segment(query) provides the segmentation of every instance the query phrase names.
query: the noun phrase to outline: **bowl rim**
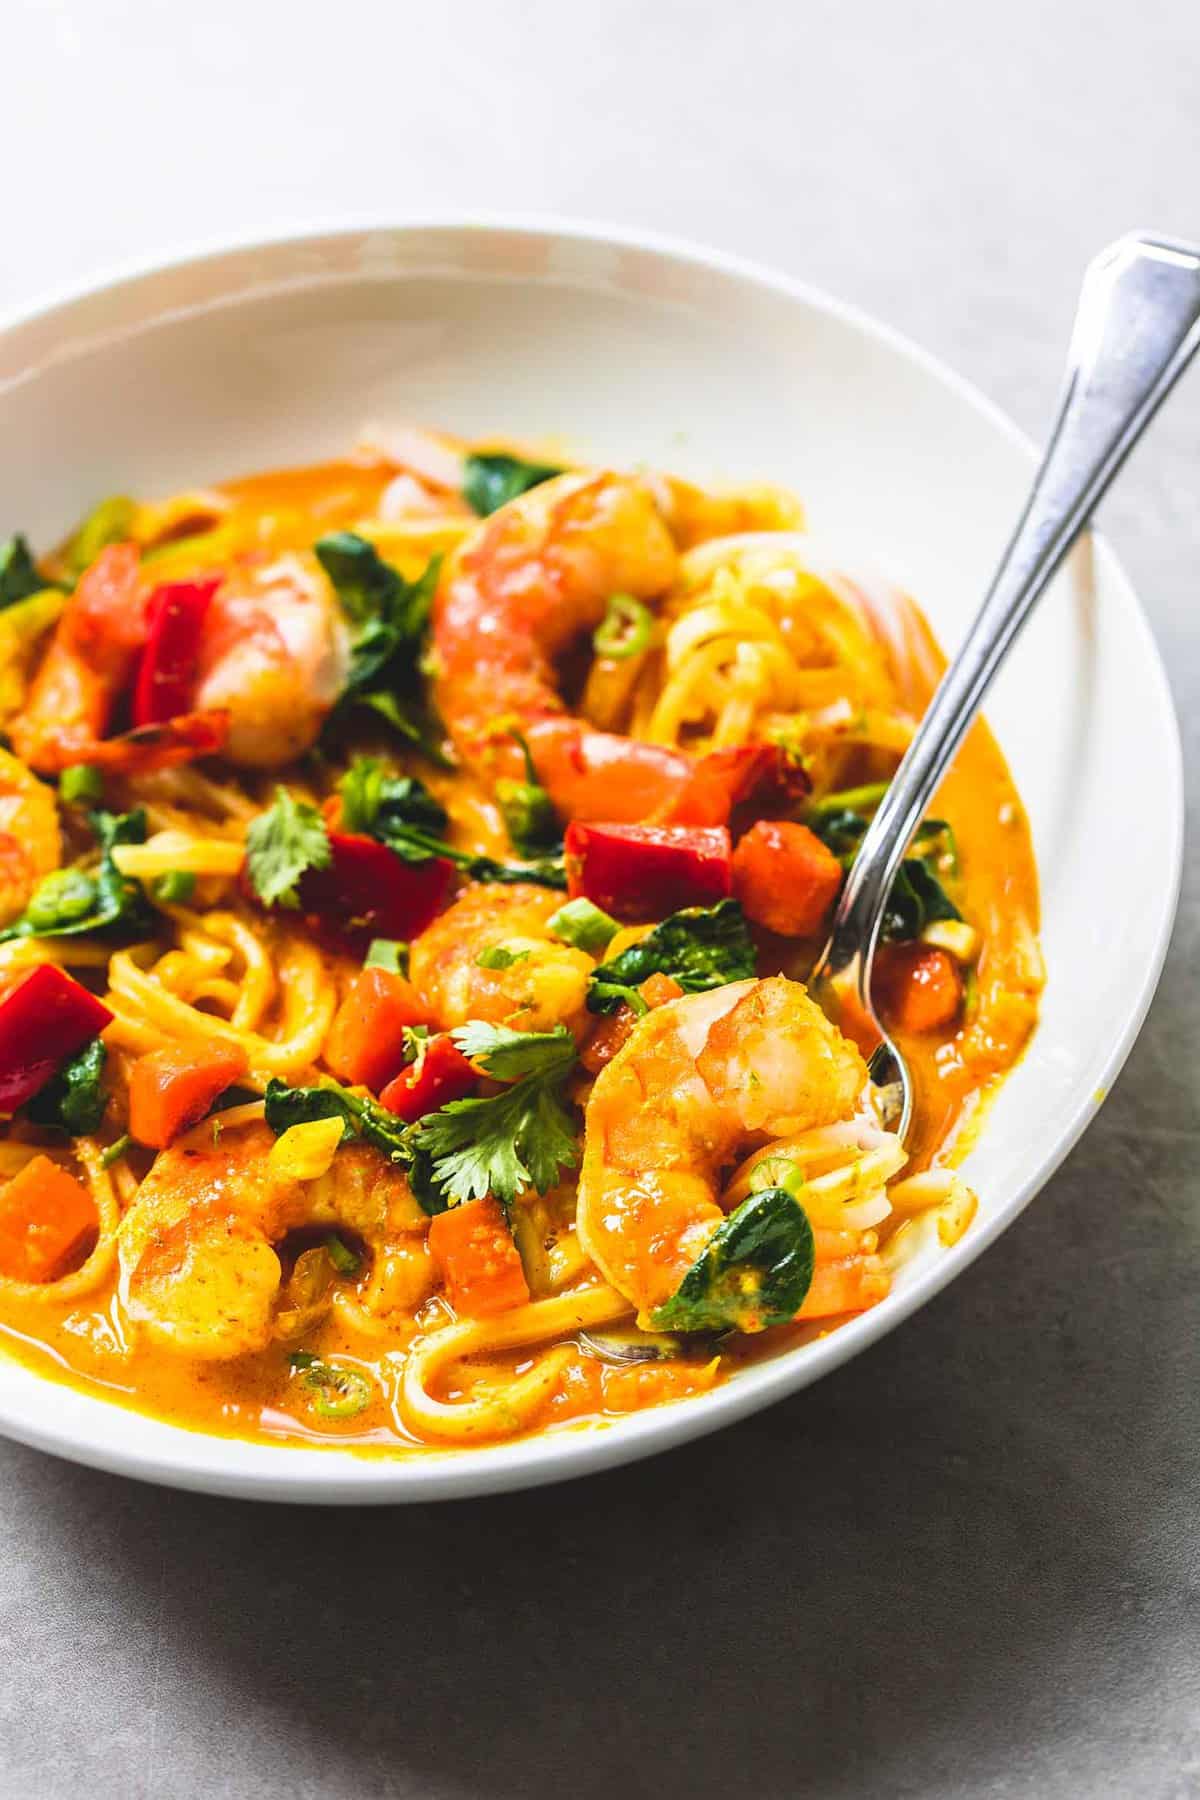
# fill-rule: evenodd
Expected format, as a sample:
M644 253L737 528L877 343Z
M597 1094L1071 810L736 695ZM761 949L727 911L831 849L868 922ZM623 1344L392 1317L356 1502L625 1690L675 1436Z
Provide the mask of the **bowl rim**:
M1009 1227L1061 1165L1110 1091L1138 1036L1160 979L1174 924L1182 876L1184 833L1183 753L1178 718L1162 657L1136 590L1104 536L1091 528L1094 555L1139 636L1148 674L1158 687L1166 757L1163 815L1170 825L1168 878L1163 883L1152 945L1133 1002L1102 1066L1099 1086L1064 1119L1049 1155L1021 1182L1005 1206L926 1266L910 1284L824 1338L767 1360L713 1391L628 1417L478 1449L429 1450L393 1456L252 1442L175 1425L67 1386L86 1411L88 1428L66 1428L36 1404L37 1394L64 1386L9 1357L4 1362L28 1378L32 1405L0 1393L0 1434L71 1461L160 1484L234 1497L302 1503L389 1503L472 1497L546 1484L629 1463L719 1430L806 1387L888 1334L948 1285ZM441 211L393 217L369 214L174 244L164 253L126 260L86 279L66 283L0 316L0 342L82 303L167 275L243 254L278 254L376 235L401 239L425 232L478 237L532 236L579 246L627 248L772 293L830 316L924 372L1002 435L1033 467L1037 446L987 395L926 348L858 306L759 261L658 231L551 213ZM178 310L175 316L273 291L269 276L246 291ZM124 1443L116 1420L131 1412L155 1444ZM374 280L369 270L306 277L303 285ZM385 279L403 280L406 272L399 264ZM521 278L536 284L547 277L534 271Z

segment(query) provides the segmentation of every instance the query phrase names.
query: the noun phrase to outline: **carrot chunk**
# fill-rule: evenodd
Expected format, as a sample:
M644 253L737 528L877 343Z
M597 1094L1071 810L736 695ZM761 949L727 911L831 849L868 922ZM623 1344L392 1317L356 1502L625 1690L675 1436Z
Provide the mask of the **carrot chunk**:
M811 830L796 822L760 820L740 840L733 854L733 889L749 919L782 936L807 937L819 932L838 893L843 873L839 860Z
M954 1021L961 1007L963 988L958 968L946 951L917 942L885 946L876 959L872 992L887 1024L898 1030L915 1033L929 1032L946 1027Z
M0 1190L0 1275L23 1282L46 1282L55 1278L98 1226L97 1213L91 1194L81 1182L45 1155L36 1156Z
M490 1197L466 1202L433 1217L429 1230L429 1248L442 1276L448 1298L457 1311L468 1316L485 1316L527 1303L530 1297L519 1254L498 1201Z
M412 984L396 972L377 966L365 967L352 982L334 1020L323 1055L331 1071L347 1084L363 1084L378 1093L399 1071L405 1059L404 1029L429 1021L429 1011Z
M223 1091L247 1072L247 1056L238 1045L214 1042L195 1042L175 1045L141 1055L133 1064L129 1080L129 1131L138 1142L154 1148L165 1148L183 1131L200 1120Z

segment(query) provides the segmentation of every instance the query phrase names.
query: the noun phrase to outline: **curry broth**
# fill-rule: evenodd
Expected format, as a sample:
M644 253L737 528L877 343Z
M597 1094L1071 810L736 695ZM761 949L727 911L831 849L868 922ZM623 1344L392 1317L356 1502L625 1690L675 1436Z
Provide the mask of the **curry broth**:
M8 1296L3 1302L0 1339L12 1357L43 1375L196 1430L265 1442L348 1445L367 1451L425 1448L403 1427L395 1400L406 1340L454 1317L440 1296L424 1302L407 1333L388 1330L387 1338L352 1329L336 1309L305 1338L306 1349L363 1370L372 1379L373 1400L353 1421L314 1416L310 1397L289 1366L288 1346L280 1345L228 1362L195 1362L171 1356L132 1336L123 1320L114 1279L81 1306ZM966 920L980 931L983 945L968 1006L957 1029L947 1036L902 1039L919 1093L909 1167L948 1165L966 1153L998 1081L1017 1060L1035 1020L1042 968L1037 944L1038 889L1029 824L1001 753L986 724L971 731L933 809L951 823L957 840ZM242 532L264 555L309 544L324 531L347 529L374 515L396 466L366 453L361 458L237 480L211 490L221 503L208 527ZM833 1328L835 1320L777 1329L690 1361L611 1368L578 1351L532 1424L533 1432L607 1418L711 1386L732 1368ZM457 841L494 854L505 838L494 804L470 776L438 772L428 782L449 810ZM482 1373L524 1371L540 1351L524 1348L470 1360L440 1397L452 1400Z

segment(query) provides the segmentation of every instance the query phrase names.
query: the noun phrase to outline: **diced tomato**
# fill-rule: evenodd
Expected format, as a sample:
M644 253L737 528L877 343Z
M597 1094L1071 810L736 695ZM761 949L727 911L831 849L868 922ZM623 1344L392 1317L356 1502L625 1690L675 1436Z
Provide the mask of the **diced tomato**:
M135 679L132 706L132 724L137 727L165 722L189 711L205 619L220 582L220 576L202 580L168 584L153 591L146 609L147 642L142 652Z
M111 1010L57 966L44 963L17 980L0 999L0 1112L11 1113L32 1098L53 1076L62 1063L103 1030L113 1020Z
M420 1062L401 1070L380 1093L381 1104L410 1123L471 1092L477 1084L478 1077L471 1063L457 1048L448 1034L441 1034L430 1039Z
M174 1044L142 1055L133 1064L129 1078L129 1132L138 1142L154 1148L166 1148L179 1134L202 1119L219 1095L247 1072L248 1062L244 1051L236 1044L213 1041Z
M432 1218L429 1234L429 1247L442 1276L447 1296L457 1312L469 1316L487 1316L527 1303L530 1296L519 1254L499 1203L491 1196L459 1205Z
M811 830L796 822L759 820L739 842L733 854L733 887L749 919L782 936L809 937L821 931L840 888L843 872L839 860Z
M963 983L955 962L946 951L918 942L884 945L875 958L872 993L886 1024L902 1032L921 1033L944 1029L958 1017L963 997Z
M435 857L418 864L407 863L380 842L368 836L329 831L332 860L327 869L309 869L300 881L299 897L310 928L328 944L361 955L375 937L407 940L426 928L441 909L454 872L449 860Z
M584 896L618 918L660 918L685 906L712 904L731 892L731 842L726 828L637 825L586 824L575 821L567 828L565 843L569 896Z
M47 1282L61 1273L97 1227L97 1212L90 1192L77 1179L45 1155L34 1156L0 1191L0 1275L21 1282Z
M402 1068L405 1052L404 1029L429 1021L429 1012L414 986L398 973L374 965L363 969L353 980L336 1015L325 1045L324 1059L334 1074L347 1083L364 1085L377 1092Z

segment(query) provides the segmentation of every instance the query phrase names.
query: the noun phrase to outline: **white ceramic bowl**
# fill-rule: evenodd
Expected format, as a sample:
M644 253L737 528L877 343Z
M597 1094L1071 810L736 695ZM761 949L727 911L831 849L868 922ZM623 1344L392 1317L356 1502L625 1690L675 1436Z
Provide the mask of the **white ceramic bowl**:
M466 434L562 435L600 457L668 465L688 474L775 478L802 493L818 536L882 566L918 597L947 650L957 644L1020 506L1032 448L975 392L895 335L796 283L726 257L619 232L508 220L355 229L219 251L125 277L41 308L0 332L0 530L23 529L44 544L97 497L114 489L158 493L214 477L337 454L369 420L416 420ZM47 1381L0 1357L0 1430L40 1448L123 1473L207 1491L298 1501L400 1501L475 1494L554 1480L647 1455L738 1419L813 1381L892 1329L976 1258L1042 1186L1094 1114L1135 1039L1160 971L1176 903L1182 843L1181 757L1168 687L1142 611L1112 553L1096 541L1083 545L1027 630L996 686L988 710L1031 816L1041 874L1048 981L1041 1024L1027 1056L1006 1084L968 1166L981 1214L958 1246L907 1268L887 1301L826 1339L744 1372L714 1393L613 1424L495 1448L384 1459L229 1441L171 1427ZM1113 857L1113 820L1137 811L1138 854Z

